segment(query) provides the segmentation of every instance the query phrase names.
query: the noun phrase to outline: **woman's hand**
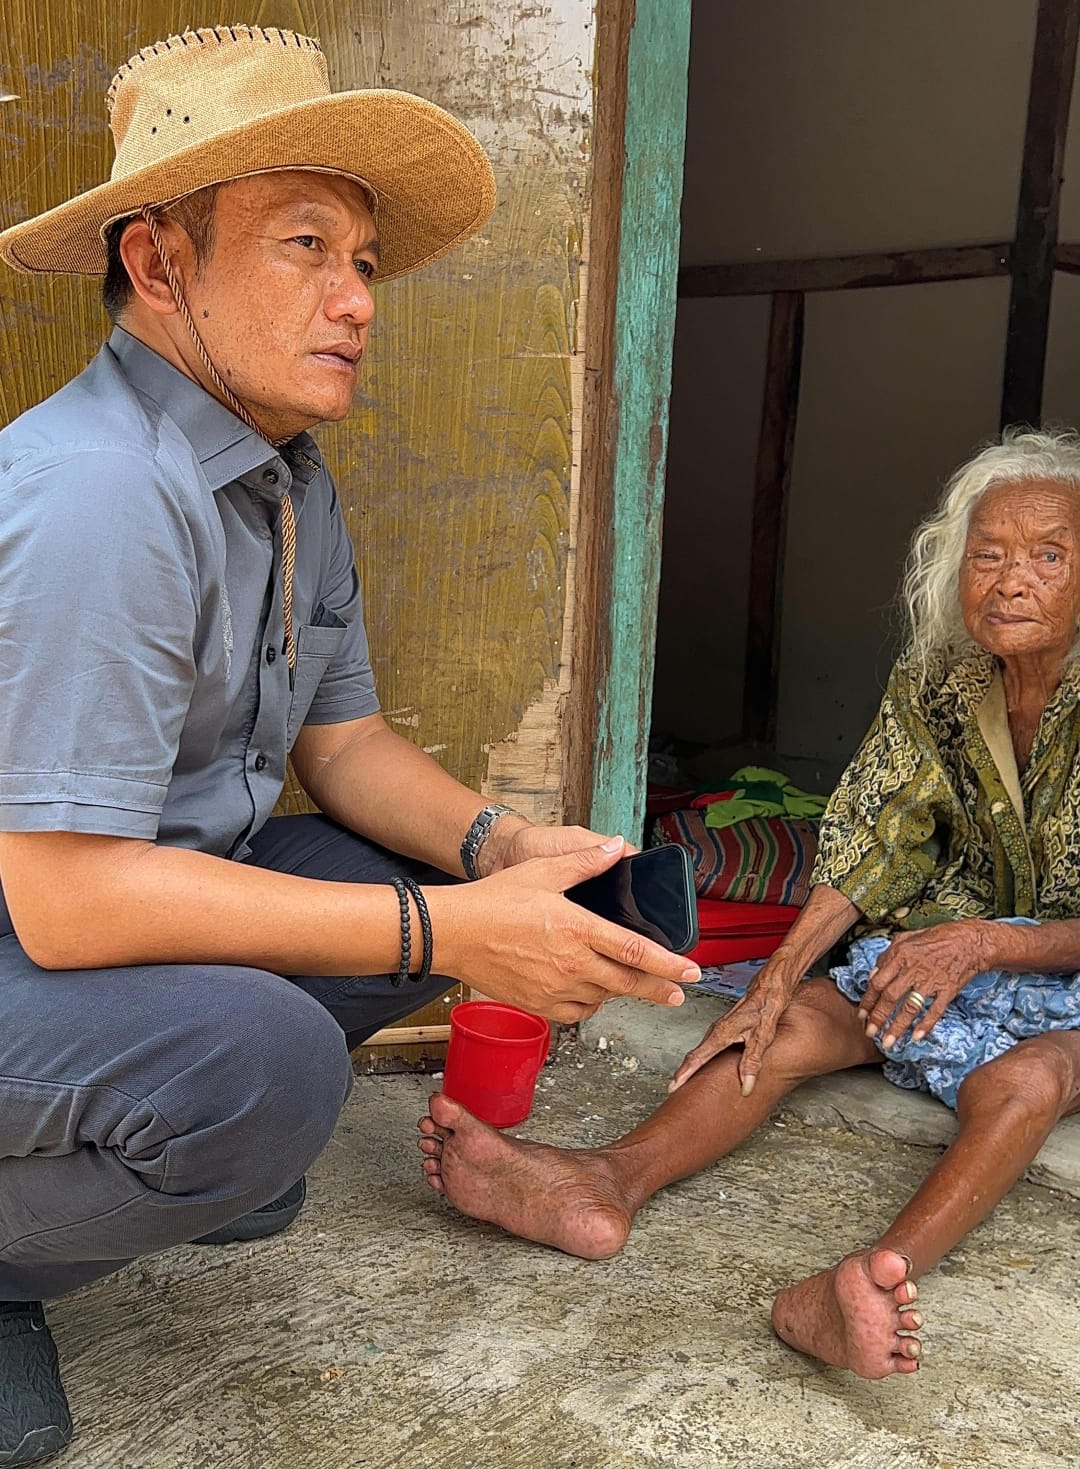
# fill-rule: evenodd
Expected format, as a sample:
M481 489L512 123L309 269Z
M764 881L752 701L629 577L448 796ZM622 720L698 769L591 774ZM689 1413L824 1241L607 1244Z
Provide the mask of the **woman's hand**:
M920 1041L931 1031L943 1014L948 1004L977 974L995 967L993 948L996 924L983 920L960 920L896 935L872 972L858 1012L871 1039L886 1027L880 1045L888 1051L905 1031L914 1025L913 1040Z
M802 978L802 969L777 953L755 977L743 998L711 1026L701 1043L688 1053L676 1071L668 1089L674 1092L709 1061L728 1048L741 1043L744 1048L738 1066L742 1095L749 1096L753 1089L764 1058L775 1037L780 1018L790 1001Z
M782 944L758 974L743 999L713 1025L701 1043L686 1055L673 1077L669 1090L677 1090L712 1058L733 1045L745 1047L737 1067L743 1096L750 1096L766 1054L775 1039L778 1023L806 973L829 948L850 929L859 911L841 892L821 883L812 889L808 900Z

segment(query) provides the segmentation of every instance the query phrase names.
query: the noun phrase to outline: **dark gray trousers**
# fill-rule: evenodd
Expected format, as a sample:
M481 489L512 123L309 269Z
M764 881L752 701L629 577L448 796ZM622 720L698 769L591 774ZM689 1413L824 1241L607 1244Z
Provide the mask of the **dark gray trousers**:
M352 1085L348 1048L445 992L452 982L442 977L396 989L387 977L285 977L251 968L187 964L57 972L38 969L12 935L0 939L0 1300L40 1299L61 1294L119 1268L138 1256L192 1240L278 1197L305 1172L327 1143ZM453 879L366 842L319 815L273 818L253 841L253 865L315 878L385 884L394 874L411 875L428 885Z

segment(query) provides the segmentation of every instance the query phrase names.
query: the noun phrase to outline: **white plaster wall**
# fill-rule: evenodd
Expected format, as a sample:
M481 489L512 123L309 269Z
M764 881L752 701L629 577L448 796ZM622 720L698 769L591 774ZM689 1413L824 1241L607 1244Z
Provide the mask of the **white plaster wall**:
M683 248L685 264L1001 241L1013 234L1036 0L723 0L694 0ZM788 546L779 739L780 752L839 770L871 718L893 651L890 603L908 535L953 467L997 427L1008 282L990 281L810 296ZM739 732L752 487L768 308L762 299L679 302L654 727L702 741L721 741ZM1046 410L1060 421L1080 418L1080 281L1058 276ZM1080 189L1067 177L1062 229L1080 238ZM1080 139L1065 162L1080 166Z

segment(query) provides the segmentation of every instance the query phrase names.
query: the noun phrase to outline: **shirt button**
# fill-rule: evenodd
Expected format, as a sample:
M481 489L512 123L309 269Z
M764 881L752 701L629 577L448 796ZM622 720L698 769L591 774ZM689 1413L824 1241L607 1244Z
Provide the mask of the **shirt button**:
M268 645L266 649L266 660L268 664L272 664L276 661L277 655L277 649L272 645Z
M261 752L256 755L253 763L254 769L257 773L261 773L266 767L268 763L267 757Z
M277 471L271 468L267 468L263 473L262 477L264 482L270 485L276 485L279 480L279 475Z

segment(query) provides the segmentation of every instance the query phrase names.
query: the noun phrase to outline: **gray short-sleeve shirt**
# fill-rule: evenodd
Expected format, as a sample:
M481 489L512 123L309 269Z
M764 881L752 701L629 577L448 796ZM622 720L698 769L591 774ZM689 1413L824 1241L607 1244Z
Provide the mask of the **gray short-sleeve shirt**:
M354 554L332 481L311 438L303 434L276 450L190 379L119 327L84 373L0 432L0 830L62 830L137 837L233 857L247 856L249 838L268 818L284 784L287 755L303 723L338 723L379 710L368 653ZM280 506L284 491L291 492L298 530L293 609L298 658L292 681L285 657L281 578Z

